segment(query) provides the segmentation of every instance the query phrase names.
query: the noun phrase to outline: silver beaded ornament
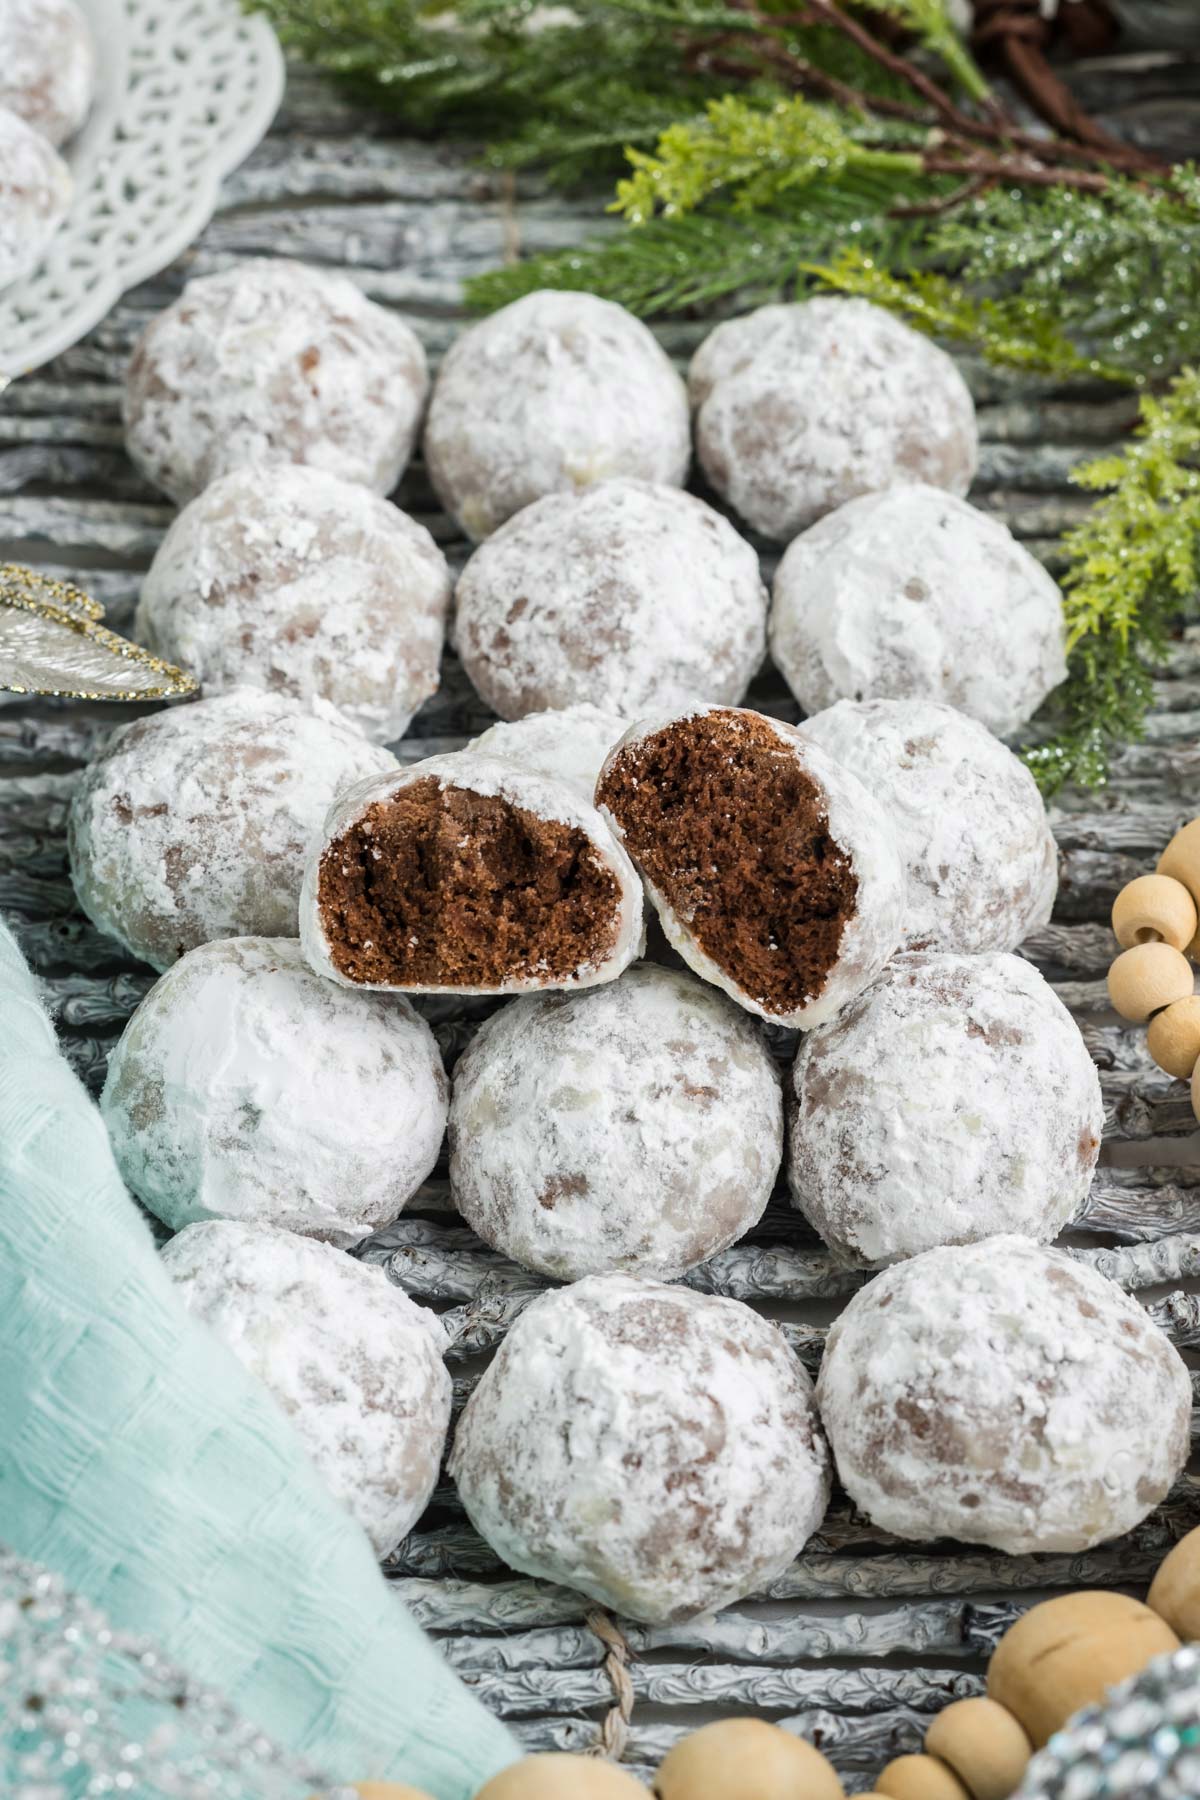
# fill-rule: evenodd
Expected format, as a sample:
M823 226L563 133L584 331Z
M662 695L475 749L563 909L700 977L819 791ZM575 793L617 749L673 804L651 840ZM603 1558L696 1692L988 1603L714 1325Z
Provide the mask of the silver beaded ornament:
M143 1638L119 1630L48 1571L0 1551L0 1794L7 1800L150 1800L293 1800L319 1791L324 1800L358 1800L355 1794L276 1745L218 1692L195 1682Z
M1187 1646L1156 1659L1137 1676L1115 1689L1106 1703L1080 1712L1033 1758L1014 1800L1196 1800L1200 1795L1200 1646Z

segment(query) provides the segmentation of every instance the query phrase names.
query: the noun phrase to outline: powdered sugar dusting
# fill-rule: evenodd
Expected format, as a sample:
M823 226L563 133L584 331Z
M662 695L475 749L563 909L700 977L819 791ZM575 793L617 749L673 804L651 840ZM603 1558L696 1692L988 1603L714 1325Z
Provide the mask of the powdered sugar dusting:
M943 703L921 700L876 700L860 702L843 701L805 721L800 732L853 772L885 805L906 869L905 948L973 952L1013 949L1050 918L1057 887L1057 850L1036 783L1025 765L979 723Z
M1101 1274L1021 1237L1000 1236L969 1246L936 1249L885 1273L856 1295L830 1332L816 1393L843 1484L873 1523L903 1538L924 1541L945 1536L1014 1553L1080 1551L1132 1529L1163 1499L1188 1454L1191 1386L1182 1358L1136 1303Z
M628 728L628 720L604 708L586 702L567 707L528 714L516 722L497 722L467 747L570 784L588 803L592 802L599 775L609 751Z
M807 1376L776 1327L738 1302L613 1274L539 1296L522 1314L470 1400L459 1426L450 1468L472 1523L511 1567L573 1587L635 1619L665 1623L726 1605L779 1576L819 1524L829 1498L829 1468Z
M699 500L674 488L621 479L576 494L549 495L512 520L475 553L461 577L456 598L455 638L466 669L481 694L505 719L585 701L627 716L699 700L738 701L765 656L765 595L756 554L725 519Z
M527 295L476 324L458 338L441 366L432 396L424 442L426 462L439 499L477 542L514 514L546 494L579 490L619 476L681 486L687 476L691 446L687 398L683 383L648 328L622 307L588 293L542 291Z
M0 285L5 285L32 269L66 216L72 193L72 180L66 164L44 136L0 105Z
M480 1237L524 1265L561 1281L618 1270L672 1279L742 1236L758 1221L770 1197L783 1150L780 1079L759 1026L718 992L689 975L643 963L603 987L578 995L551 995L515 1001L485 1022L457 1065L450 1128L452 1190L459 1210Z
M186 507L169 528L143 585L136 629L140 642L198 676L206 695L248 684L308 701L321 696L375 742L401 738L419 705L436 690L451 586L448 564L426 529L369 490L310 467L275 463L248 466L218 479Z
M194 945L229 936L295 936L304 856L335 796L364 774L381 774L398 767L391 753L370 744L322 701L304 704L246 688L158 713L118 728L85 771L73 796L68 824L71 874L80 903L94 923L152 966L163 970Z
M0 106L15 113L55 146L60 145L80 128L90 108L95 84L95 52L87 19L73 0L4 0L0 8Z
M171 1228L216 1216L272 1224L348 1246L394 1220L434 1167L442 1143L450 1090L430 1027L404 998L349 993L309 971L295 939L237 938L197 947L165 974L134 1012L109 1062L101 1106L117 1161L128 1186Z
M802 1045L791 1076L796 1102L790 1125L789 1179L795 1202L837 1254L874 1264L938 1246L1010 1231L1049 1240L1073 1217L1089 1191L1104 1123L1098 1075L1074 1020L1035 967L1016 956L910 953L896 957L872 986Z
M380 1269L357 1261L332 1248L267 1226L219 1222L187 1226L161 1253L189 1311L208 1324L269 1391L290 1418L321 1477L369 1537L377 1556L390 1555L425 1510L435 1485L450 1420L452 1382L442 1359L446 1336L435 1314L411 1301Z
M300 938L310 966L328 979L362 990L373 987L389 992L520 993L543 988L547 982L520 977L497 988L414 986L352 982L333 962L318 900L321 862L327 848L356 824L371 807L390 799L410 784L434 777L445 787L457 787L482 796L498 797L510 805L583 832L593 847L597 864L613 874L619 893L617 927L611 947L601 961L582 964L571 986L586 987L611 980L640 955L645 942L642 887L632 862L600 813L569 784L472 749L429 758L397 772L368 776L347 789L333 806L308 855L300 900Z
M189 282L180 298L150 322L134 350L123 399L127 450L142 474L182 504L219 476L247 463L269 461L305 463L383 494L393 489L411 455L429 383L421 342L397 316L369 301L346 276L284 259L259 259Z
M1051 577L1000 521L931 486L904 486L853 501L792 542L776 574L770 630L772 655L805 711L815 712L842 698L935 699L950 704L1002 736L1028 720L1066 673L1062 595Z
M952 360L922 335L864 299L821 297L801 303L769 306L717 326L696 352L689 375L699 458L711 483L755 528L783 542L837 506L902 481L927 481L957 494L967 493L977 464L977 438L972 398Z

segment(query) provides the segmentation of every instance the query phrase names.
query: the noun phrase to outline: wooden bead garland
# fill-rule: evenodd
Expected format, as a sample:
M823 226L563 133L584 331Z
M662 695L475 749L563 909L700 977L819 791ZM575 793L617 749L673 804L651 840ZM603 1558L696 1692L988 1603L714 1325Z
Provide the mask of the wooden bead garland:
M1027 1733L1007 1709L991 1698L978 1697L955 1702L944 1709L926 1733L925 1749L949 1765L967 1788L973 1800L1007 1800L1021 1781L1033 1749Z
M1200 960L1200 821L1198 817L1178 831L1160 856L1156 873L1135 878L1120 891L1112 908L1112 926L1121 950L1108 973L1108 991L1114 1009L1135 1024L1149 1021L1147 1044L1153 1061L1169 1075L1192 1082L1192 1105L1198 1119L1200 1114L1200 997L1195 994L1192 963Z
M1186 887L1199 907L1200 883L1200 817L1180 829L1172 838L1157 862L1157 871L1160 875L1169 876Z
M1200 1640L1200 1526L1179 1541L1160 1566L1147 1597L1147 1603L1185 1643Z
M607 1761L565 1753L549 1753L531 1756L505 1769L491 1779L478 1793L475 1800L646 1800L646 1791L632 1775Z
M352 1784L353 1791L363 1800L432 1800L424 1790L418 1790L406 1784L387 1781L366 1781ZM312 1796L310 1800L318 1800L318 1796Z
M972 1800L969 1792L949 1766L934 1757L926 1755L907 1755L896 1759L887 1765L879 1777L879 1792L892 1800Z
M417 1790L405 1784L372 1781L355 1784L355 1790L362 1800L429 1800L429 1796L422 1790Z
M717 1722L703 1727L682 1740L668 1754L658 1770L652 1789L657 1800L843 1800L844 1788L832 1765L811 1745L779 1727L750 1717Z
M1161 941L1182 952L1197 934L1197 907L1188 889L1170 876L1155 874L1135 878L1120 891L1112 909L1112 928L1123 950L1142 943Z
M1179 1079L1190 1080L1200 1056L1200 996L1190 995L1172 1004L1151 1018L1147 1038L1147 1044L1154 1062L1163 1070Z
M1155 1013L1190 995L1194 985L1191 965L1182 952L1163 942L1144 942L1122 952L1110 966L1107 985L1112 1004L1122 1017L1136 1023L1144 1023Z
M988 1695L1014 1714L1038 1749L1079 1709L1102 1700L1107 1690L1140 1671L1153 1657L1179 1647L1179 1640L1166 1622L1142 1603L1119 1593L1087 1590L1057 1597L1031 1608L1004 1636L990 1660L987 1679Z

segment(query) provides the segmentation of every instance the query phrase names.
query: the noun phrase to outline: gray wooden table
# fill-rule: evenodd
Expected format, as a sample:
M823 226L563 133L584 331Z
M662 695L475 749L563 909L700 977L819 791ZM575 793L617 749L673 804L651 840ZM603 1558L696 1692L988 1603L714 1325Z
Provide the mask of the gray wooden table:
M1136 1533L1085 1555L1018 1558L890 1542L838 1497L820 1533L771 1592L710 1620L661 1630L614 1625L571 1594L509 1575L468 1526L446 1488L387 1571L396 1588L476 1691L534 1747L608 1746L643 1773L681 1730L722 1712L750 1710L788 1721L828 1751L853 1789L864 1789L887 1757L918 1747L928 1716L951 1698L978 1691L985 1654L1016 1609L1048 1591L1076 1584L1144 1587L1169 1543L1200 1521L1200 1477L1193 1470ZM575 242L594 228L600 207L490 175L463 153L404 140L391 126L297 69L273 134L226 185L218 214L195 248L162 276L126 298L87 340L0 397L0 560L19 558L72 574L104 602L117 629L128 627L139 580L171 516L168 504L142 484L123 455L119 422L120 377L136 332L191 276L248 255L285 254L347 270L372 298L401 309L436 358L459 327L462 277L519 253ZM1123 881L1149 867L1174 828L1200 809L1200 625L1181 632L1159 682L1147 742L1123 753L1104 794L1068 796L1054 812L1062 879L1054 922L1025 947L1075 1015L1101 1071L1108 1116L1102 1163L1086 1212L1064 1241L1141 1298L1185 1352L1200 1347L1200 1144L1184 1089L1152 1067L1142 1031L1125 1026L1107 1009L1108 907ZM115 718L113 709L10 702L0 707L0 903L56 1004L64 1048L94 1090L122 1024L153 978L90 927L75 906L66 870L62 822L77 770ZM1042 390L966 366L979 406L983 460L973 500L1001 517L1053 567L1056 537L1087 505L1064 481L1070 465L1123 431L1134 409L1110 392ZM458 1333L452 1356L462 1399L489 1349L539 1282L482 1247L450 1212L444 1180L433 1180L405 1219L369 1248L415 1296L447 1310ZM1079 67L1072 79L1090 107L1127 135L1181 155L1200 146L1200 11L1191 0L1141 7L1142 37L1120 56ZM695 1272L694 1284L744 1299L781 1320L809 1365L854 1278L837 1271L799 1218L779 1202L751 1238ZM460 743L491 717L448 657L442 687L398 749L406 761ZM460 564L466 553L415 466L397 496ZM431 1007L448 1057L462 1047L478 1009ZM750 697L768 712L797 716L779 677L765 670ZM666 347L683 357L705 327L681 321L661 327ZM1168 47L1186 41L1189 12L1197 19L1197 52Z

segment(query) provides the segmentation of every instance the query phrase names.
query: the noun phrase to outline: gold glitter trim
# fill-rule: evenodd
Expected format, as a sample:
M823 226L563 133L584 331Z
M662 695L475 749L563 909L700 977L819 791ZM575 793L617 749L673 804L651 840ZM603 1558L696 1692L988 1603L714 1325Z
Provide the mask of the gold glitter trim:
M66 686L28 687L6 679L0 666L0 689L39 696L108 701L150 701L195 695L200 687L195 678L102 626L103 606L78 587L42 574L22 564L0 565L0 606L30 613L85 638L117 659L151 670L161 678L159 684L128 691L101 691Z
M99 620L105 615L103 605L74 584L48 576L28 566L9 563L0 566L0 603L22 607L28 610L41 611L45 606L74 612L84 618Z

